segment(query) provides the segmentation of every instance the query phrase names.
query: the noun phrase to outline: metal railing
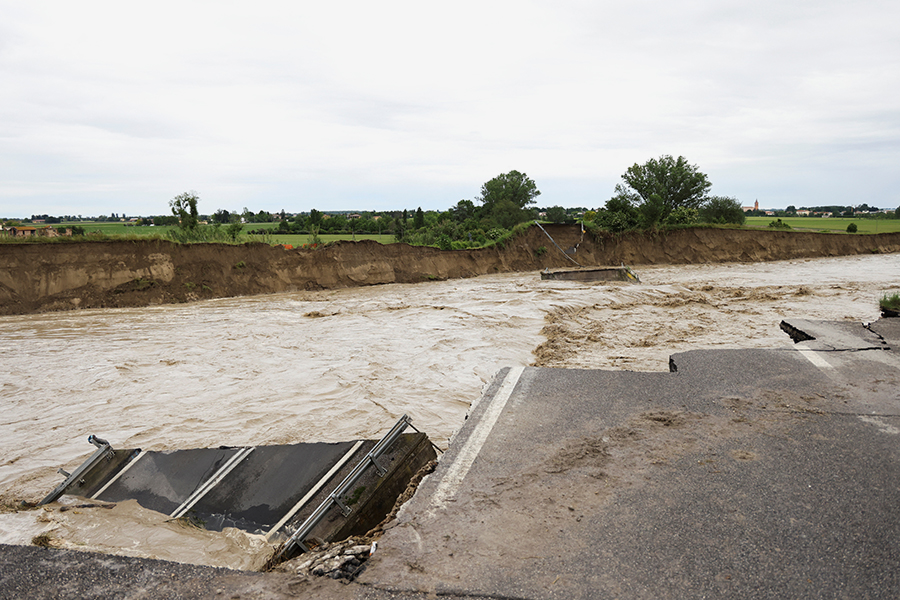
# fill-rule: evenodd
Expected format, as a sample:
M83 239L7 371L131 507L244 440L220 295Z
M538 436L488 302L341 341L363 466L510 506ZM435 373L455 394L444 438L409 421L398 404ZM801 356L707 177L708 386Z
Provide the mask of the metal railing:
M89 435L88 441L98 448L86 461L70 474L61 468L57 470L67 478L59 485L38 504L43 505L54 501L60 497L70 485L81 480L82 476L92 469L102 458L111 459L114 455L112 447L107 441L93 435Z
M409 417L405 413L393 427L367 454L292 535L282 546L274 558L276 562L286 558L295 546L307 553L309 549L303 542L333 505L338 505L345 517L353 511L340 499L355 483L370 465L374 466L379 476L384 476L388 470L378 462L379 456L409 427L415 429Z

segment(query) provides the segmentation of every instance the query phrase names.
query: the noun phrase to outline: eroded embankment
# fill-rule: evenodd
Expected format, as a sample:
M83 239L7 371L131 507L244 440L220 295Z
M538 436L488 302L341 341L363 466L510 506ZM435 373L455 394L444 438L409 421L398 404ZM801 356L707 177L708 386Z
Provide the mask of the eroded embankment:
M382 245L373 241L344 242L313 250L288 250L263 244L232 245L212 244L180 245L162 241L130 241L0 245L0 314L20 314L82 308L145 306L211 298L392 283L410 283L433 279L463 278L492 273L526 271L576 266L535 226L525 234L507 243L504 248L452 251L401 244ZM900 251L900 234L854 235L725 229L688 229L651 234L598 235L583 234L578 226L546 226L547 233L582 266L710 263L742 261L764 261Z

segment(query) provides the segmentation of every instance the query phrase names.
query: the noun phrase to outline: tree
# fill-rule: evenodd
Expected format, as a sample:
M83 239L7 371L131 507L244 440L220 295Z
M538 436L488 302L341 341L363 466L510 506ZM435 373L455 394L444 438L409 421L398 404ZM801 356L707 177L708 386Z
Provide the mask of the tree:
M535 199L541 193L537 188L535 182L524 173L513 170L508 173L499 175L483 184L481 191L481 196L476 199L482 203L486 214L492 214L499 203L504 200L511 202L513 206L521 210L535 203Z
M711 186L707 176L681 156L676 159L669 155L664 155L657 159L651 159L642 165L634 164L621 176L628 188L617 185L616 189L617 195L623 195L634 200L639 197L641 205L649 205L645 212L648 216L660 212L660 221L676 208L681 207L696 209L706 200L706 194Z
M567 218L566 210L560 206L549 207L546 211L546 219L554 223L563 223Z
M739 201L735 198L729 197L712 196L706 200L699 210L700 221L708 223L726 223L743 224L746 220L746 216Z
M425 216L420 206L416 211L414 215L413 224L413 229L422 229L425 225Z
M212 219L214 223L223 224L227 224L231 222L232 218L231 212L230 214L228 210L220 209L214 213Z
M234 242L236 242L240 233L242 232L243 226L240 222L236 221L229 224L226 231L229 238Z
M476 208L474 204L471 200L460 200L455 207L448 210L453 216L454 220L460 223L476 216Z
M616 189L618 193L605 203L605 207L597 210L593 221L600 227L615 232L637 229L640 223L640 215L630 195L621 185L617 185Z
M179 218L180 228L186 231L192 231L196 229L199 222L198 218L197 205L199 198L196 192L191 191L179 195L172 199L169 203L174 215Z

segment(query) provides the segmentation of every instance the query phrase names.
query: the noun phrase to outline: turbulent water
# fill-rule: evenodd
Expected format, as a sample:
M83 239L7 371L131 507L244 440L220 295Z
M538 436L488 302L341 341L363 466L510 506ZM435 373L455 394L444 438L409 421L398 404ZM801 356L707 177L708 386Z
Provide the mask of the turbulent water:
M670 353L701 348L783 347L792 343L777 327L784 315L815 319L872 321L878 318L877 299L900 288L900 255L874 255L769 263L638 268L641 284L542 281L537 273L488 276L473 279L286 294L137 309L98 310L0 318L0 402L0 496L6 506L40 499L61 480L56 468L74 469L95 449L85 441L91 432L110 441L114 447L156 450L227 445L238 446L380 437L404 412L442 447L462 422L467 409L498 369L513 365L665 371ZM233 529L224 534L188 528L129 502L111 508L43 509L0 513L0 543L30 543L34 536L47 532L53 545L241 568L257 567L270 549L261 541Z

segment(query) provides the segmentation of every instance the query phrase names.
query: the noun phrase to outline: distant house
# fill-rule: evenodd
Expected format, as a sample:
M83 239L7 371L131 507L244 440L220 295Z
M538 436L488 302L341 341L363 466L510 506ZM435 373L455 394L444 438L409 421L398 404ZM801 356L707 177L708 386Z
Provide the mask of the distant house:
M802 216L807 217L810 215L810 211L808 210L799 210L795 212L798 216Z
M10 227L3 232L12 237L19 237L23 238L32 237L58 237L61 235L72 236L72 228L67 228L64 233L48 225L40 228L29 226L16 226Z
M9 234L13 237L31 237L36 235L37 228L30 226L14 226L9 228Z
M41 228L36 231L36 235L42 237L60 237L60 231L54 228L49 225ZM71 235L71 229L67 229L66 235Z

